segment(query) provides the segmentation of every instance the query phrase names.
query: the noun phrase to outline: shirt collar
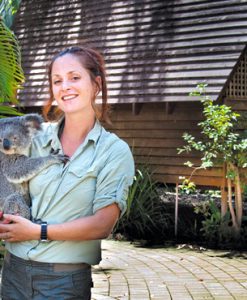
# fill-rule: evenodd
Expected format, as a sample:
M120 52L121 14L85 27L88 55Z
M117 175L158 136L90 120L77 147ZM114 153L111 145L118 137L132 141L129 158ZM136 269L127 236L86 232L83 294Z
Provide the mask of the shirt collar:
M95 145L96 144L101 135L102 131L102 126L98 120L96 120L94 126L90 132L88 134L85 140L86 142L89 141L93 141Z
M57 149L61 147L60 141L58 136L59 132L59 129L61 125L64 120L64 118L62 118L62 119L55 123L48 123L48 127L47 134L43 134L43 140L42 144L43 148L47 147L47 146L51 145L52 148ZM91 130L86 137L84 142L85 144L89 141L93 141L95 146L102 132L102 126L98 120L96 120L94 126Z

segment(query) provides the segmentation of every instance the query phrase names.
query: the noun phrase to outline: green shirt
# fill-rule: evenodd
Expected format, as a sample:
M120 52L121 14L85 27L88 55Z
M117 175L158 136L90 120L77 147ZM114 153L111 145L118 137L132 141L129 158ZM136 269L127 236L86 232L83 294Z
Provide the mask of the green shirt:
M113 203L117 203L123 215L126 208L126 201L129 187L132 182L134 174L134 163L132 155L128 145L114 134L107 132L97 121L94 127L89 133L84 141L75 152L66 165L60 164L55 164L42 171L30 181L29 185L32 202L32 214L33 218L45 221L49 224L57 224L80 218L86 216L92 215L98 210ZM98 264L101 259L101 253L100 240L84 241L52 241L45 243L36 240L16 243L7 243L6 248L15 255L24 259L29 259L37 261L54 263L58 262L63 263L73 263L84 262L92 265ZM49 154L52 148L56 150L59 149L62 154L62 149L58 135L59 123L44 123L42 131L33 139L31 153L31 157L45 156Z

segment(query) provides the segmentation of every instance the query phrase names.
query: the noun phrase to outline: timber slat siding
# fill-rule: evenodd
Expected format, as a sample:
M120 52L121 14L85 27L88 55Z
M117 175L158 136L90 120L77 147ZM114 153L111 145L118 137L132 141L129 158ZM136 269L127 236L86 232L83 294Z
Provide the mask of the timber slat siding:
M196 98L188 95L199 82L208 83L207 93L215 100L222 97L237 110L247 111L247 87L240 87L246 77L246 60L244 53L247 41L247 1L235 0L208 1L204 0L100 0L68 0L22 0L21 8L17 16L14 30L21 44L23 57L23 65L27 80L24 89L18 94L22 104L33 109L42 105L47 98L47 87L46 66L50 58L62 48L87 42L102 50L106 59L110 102L114 103L112 116L113 126L109 129L127 141L134 154L136 163L147 163L152 169L157 180L167 183L179 182L179 176L189 177L192 170L183 164L189 160L197 165L201 162L197 152L178 154L177 148L184 144L182 136L185 131L199 137L201 131L197 125L202 119L202 109ZM223 184L221 167L208 170L200 170L192 177L197 185L219 186ZM145 103L137 115L133 115L131 103ZM167 113L164 102L177 102L171 114ZM229 89L225 90L229 83Z
M124 139L130 146L134 155L136 164L141 164L148 165L151 169L155 178L161 182L168 183L181 182L182 180L178 177L189 177L193 170L183 164L189 160L196 166L200 165L200 160L199 153L195 152L178 154L178 148L183 146L184 142L182 136L185 132L191 133L196 137L200 138L200 129L197 124L202 120L202 108L200 103L196 102L194 103L178 103L175 107L173 114L166 114L165 109L165 105L161 103L154 104L150 103L143 106L140 113L136 115L131 114L131 105L126 104L114 106L114 110L112 114L113 125L109 129ZM222 169L220 166L216 168L208 170L201 170L195 173L193 180L196 184L201 185L217 186L218 187L222 185Z
M68 1L62 0L22 0L21 7L17 16L14 30L22 46L23 60L23 65L27 80L24 88L19 95L21 102L26 106L41 106L47 97L46 65L51 56L63 48L86 41L98 47L105 54L108 72L110 102L115 103L182 101L193 101L187 94L200 82L209 82L208 94L215 100L219 97L241 54L247 41L247 2L232 0L214 1L204 0L194 1L134 0L119 1L107 0L96 0L86 1L72 0Z

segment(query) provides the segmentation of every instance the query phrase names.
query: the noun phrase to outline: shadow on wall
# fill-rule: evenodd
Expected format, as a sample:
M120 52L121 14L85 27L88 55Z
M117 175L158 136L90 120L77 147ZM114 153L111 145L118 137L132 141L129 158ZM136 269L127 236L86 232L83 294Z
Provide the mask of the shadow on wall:
M134 16L132 19L134 29L127 40L126 50L128 64L122 74L119 102L125 102L125 97L133 97L135 102L141 102L146 99L150 102L154 101L158 102L160 97L164 94L165 86L165 68L166 64L165 45L172 41L174 29L172 15L173 17L173 5L174 1L161 1L153 3L149 0L143 0L141 7L139 1L135 1L135 9ZM128 94L131 90L133 91L131 95Z

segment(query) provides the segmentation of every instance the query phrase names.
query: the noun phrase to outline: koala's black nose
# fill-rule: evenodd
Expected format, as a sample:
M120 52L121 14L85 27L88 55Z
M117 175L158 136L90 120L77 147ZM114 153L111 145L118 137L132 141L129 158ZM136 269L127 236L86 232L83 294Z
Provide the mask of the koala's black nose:
M3 139L3 147L5 150L9 150L11 145L10 141L7 139Z

